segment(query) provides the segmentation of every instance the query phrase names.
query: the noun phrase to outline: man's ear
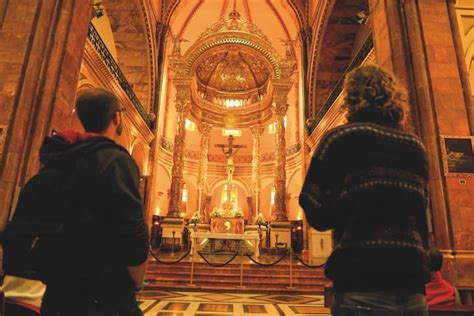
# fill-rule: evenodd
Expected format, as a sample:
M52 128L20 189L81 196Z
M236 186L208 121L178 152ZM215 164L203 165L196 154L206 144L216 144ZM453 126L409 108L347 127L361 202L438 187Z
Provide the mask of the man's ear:
M112 121L113 121L115 125L119 125L121 121L120 112L116 112L113 117Z

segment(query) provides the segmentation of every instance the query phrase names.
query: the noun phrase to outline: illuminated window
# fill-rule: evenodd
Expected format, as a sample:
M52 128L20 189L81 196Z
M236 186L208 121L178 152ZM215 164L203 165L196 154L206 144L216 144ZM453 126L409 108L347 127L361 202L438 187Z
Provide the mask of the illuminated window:
M243 100L239 99L225 99L224 104L227 108L232 108L241 107L243 104Z
M231 200L233 204L234 209L237 209L237 202L238 198L236 186L234 185L232 185L231 196ZM227 200L227 185L226 183L223 187L223 189L221 195L221 204L225 203Z
M234 136L241 136L242 133L241 130L235 129L223 129L222 131L222 135L225 136L233 135Z
M190 120L189 119L185 119L185 129L189 131L195 131L196 129L196 124Z
M268 130L269 134L275 134L276 132L276 122L273 123L272 123L268 126ZM285 116L284 119L284 126L286 129L287 125L287 116Z
M182 202L187 202L188 198L188 192L186 184L183 184L182 191Z
M275 199L276 191L275 186L273 186L271 192L271 205L274 205L275 203Z

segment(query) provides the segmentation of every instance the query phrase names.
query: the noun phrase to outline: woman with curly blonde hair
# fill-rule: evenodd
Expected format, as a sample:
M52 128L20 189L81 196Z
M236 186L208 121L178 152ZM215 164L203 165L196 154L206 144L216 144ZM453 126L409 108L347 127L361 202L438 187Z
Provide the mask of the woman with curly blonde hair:
M393 74L378 66L374 65L369 65L355 69L348 74L344 82L345 106L348 111L347 118L348 122L355 122L368 121L391 127L399 127L405 117L404 112L408 111L406 92L400 85L395 78Z
M430 280L428 235L425 211L428 199L428 172L424 147L418 137L403 130L402 125L406 108L406 95L392 74L377 66L362 66L347 74L344 87L345 103L347 110L347 123L329 131L323 136L312 158L300 196L300 205L304 209L308 223L317 230L324 231L330 229L334 230L335 247L325 266L325 275L333 281L335 295L331 312L335 315L428 315L425 297L425 283Z

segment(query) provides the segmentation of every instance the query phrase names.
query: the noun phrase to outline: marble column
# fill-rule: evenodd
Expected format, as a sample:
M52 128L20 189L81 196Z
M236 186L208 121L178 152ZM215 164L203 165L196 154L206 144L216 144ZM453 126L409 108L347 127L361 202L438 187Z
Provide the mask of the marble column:
M183 158L185 138L186 134L185 125L185 121L190 101L190 85L179 84L175 82L176 90L177 90L175 103L176 113L176 132L174 140L172 175L170 193L169 207L167 217L180 217L181 185L183 181L183 175L184 163Z
M264 127L259 125L255 125L250 128L253 136L252 164L252 181L251 185L252 191L252 210L252 214L250 214L249 219L252 220L260 211L260 193L261 181L260 183L261 174L260 170L261 166L261 137L264 131Z
M39 169L39 149L45 137L51 133L53 129L60 130L69 127L71 121L82 59L87 35L87 31L92 15L91 1L62 0L2 1L3 9L0 19L1 30L0 35L0 76L2 83L0 87L0 123L4 140L0 142L0 217L0 231L3 229L21 187Z
M275 139L276 143L275 164L275 178L274 182L275 188L275 207L274 214L272 214L272 218L277 221L284 221L288 220L288 216L286 206L286 143L284 119L288 109L287 98L288 90L280 90L276 89L274 92L274 101L273 112L275 117L276 129Z
M433 231L436 244L446 258L443 268L444 275L455 285L474 286L474 244L471 238L465 238L472 235L472 228L460 219L467 218L474 208L472 199L467 199L474 194L473 186L466 185L459 179L464 176L445 175L449 172L443 169L441 153L445 145L442 140L442 135L450 135L467 138L470 134L468 106L463 91L463 80L460 74L456 49L449 12L450 2L433 0L401 0L385 1L369 0L376 57L377 63L392 70L408 90L412 107L409 115L417 132L421 137L426 148L428 158L430 207L433 218Z
M205 207L204 209L206 195L207 191L207 180L208 160L209 138L209 134L213 126L205 123L199 123L198 128L201 133L201 139L200 144L201 148L200 157L200 161L198 169L198 181L197 185L198 191L198 210L204 220L206 220Z

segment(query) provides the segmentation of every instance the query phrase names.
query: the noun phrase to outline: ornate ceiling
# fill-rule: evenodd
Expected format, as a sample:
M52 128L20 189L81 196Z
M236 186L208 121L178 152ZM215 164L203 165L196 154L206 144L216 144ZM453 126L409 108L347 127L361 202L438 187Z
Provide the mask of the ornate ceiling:
M362 11L368 12L368 7L367 0L337 0L328 21L321 46L321 50L316 77L316 99L313 105L315 108L313 113L317 113L324 103L348 66L358 48L353 46L357 41L357 36L362 26L357 19L357 14Z
M191 1L180 1L177 3L173 13L169 20L171 31L173 37L182 39L181 46L181 50L184 54L190 46L204 36L206 31L213 24L220 21L224 21L232 11L236 11L240 13L242 20L248 21L249 31L254 27L261 32L278 52L280 56L285 56L286 44L289 41L293 41L298 37L299 25L299 18L297 14L293 3L298 1L253 0L197 0ZM296 54L297 49L293 48Z
M271 74L271 67L266 60L260 53L241 45L230 45L222 47L216 49L212 49L203 54L196 62L195 72L201 87L209 91L225 94L230 94L234 93L238 94L250 92L261 89L264 89Z
M181 46L183 39L174 37L171 58L174 84L192 82L191 86L180 85L179 89L191 89L191 101L190 114L199 122L205 122L216 126L228 128L244 128L254 125L267 123L272 117L273 90L272 86L276 84L280 87L285 83L291 88L293 82L291 78L295 65L295 57L292 50L292 42L287 42L283 55L280 55L263 31L254 24L242 18L239 12L232 10L227 17L209 25L190 47L183 53Z

